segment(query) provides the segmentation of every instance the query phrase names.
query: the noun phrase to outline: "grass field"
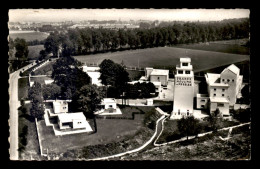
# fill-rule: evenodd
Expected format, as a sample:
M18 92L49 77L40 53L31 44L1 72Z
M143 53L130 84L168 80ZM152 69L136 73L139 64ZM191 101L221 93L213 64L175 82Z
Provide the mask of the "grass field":
M18 33L10 33L9 35L12 39L21 38L25 39L27 41L39 40L40 41L46 39L48 36L49 35L43 32L22 32L22 31Z
M53 70L53 64L56 62L49 62L49 63L43 66L35 71L34 70L34 75L51 75Z
M139 59L139 64L141 68L148 67L161 68L174 69L179 63L179 57L190 57L192 61L193 69L194 67L194 72L198 72L204 70L225 65L242 61L249 60L249 55L230 54L226 53L208 51L187 49L172 47L157 47L159 48L154 48L133 50L118 52L102 54L90 55L79 56L75 56L76 59L82 62L93 63L101 63L105 59L110 59L117 63L121 63L123 59L126 66L138 66L138 61Z
M29 81L27 77L25 78L19 78L18 81L18 100L21 100L21 98L27 98L28 96Z
M42 50L44 50L44 46L42 45L37 45L33 46L28 46L29 53L28 54L28 59L37 59L39 56L39 52Z

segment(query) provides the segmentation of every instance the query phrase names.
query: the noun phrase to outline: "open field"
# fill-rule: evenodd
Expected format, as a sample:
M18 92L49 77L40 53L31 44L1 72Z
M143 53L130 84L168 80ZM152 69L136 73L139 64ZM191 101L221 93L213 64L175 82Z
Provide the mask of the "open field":
M27 41L40 40L38 41L45 40L48 36L48 34L43 32L33 32L27 31L29 32L25 31L18 31L14 33L11 32L9 35L12 39L21 38L25 39Z
M52 127L46 127L45 123L43 120L39 122L39 128L42 139L42 144L44 149L48 149L49 153L61 153L71 149L79 149L85 146L103 144L120 141L126 136L132 135L142 128L144 115L139 115L139 117L134 120L114 119L96 119L97 125L97 133L91 134L85 133L69 135L59 136L55 136ZM90 121L93 131L94 129L91 121ZM67 144L60 144L65 143Z
M101 63L105 59L110 59L115 62L120 64L123 60L126 66L138 66L138 58L139 60L139 66L143 68L146 67L162 68L175 69L175 67L179 62L180 57L191 57L193 67L195 72L197 72L225 65L242 61L249 60L249 55L230 54L226 53L199 50L185 49L173 47L157 47L159 48L154 48L133 50L118 52L102 54L91 55L75 56L75 58L82 62L93 63Z
M28 77L24 78L19 78L18 81L18 100L21 100L21 98L26 98L28 97L28 93L29 83Z
M37 45L33 46L28 46L29 53L28 54L28 59L37 59L39 56L40 51L43 50L44 50L44 46L42 45Z

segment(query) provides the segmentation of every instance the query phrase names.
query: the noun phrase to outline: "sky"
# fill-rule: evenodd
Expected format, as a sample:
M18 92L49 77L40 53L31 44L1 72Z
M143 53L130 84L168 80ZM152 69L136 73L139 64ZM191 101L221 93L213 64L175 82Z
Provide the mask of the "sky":
M50 22L71 21L94 20L114 20L129 21L130 19L135 20L148 20L171 21L217 21L225 19L238 18L249 18L250 10L248 9L9 9L9 22Z

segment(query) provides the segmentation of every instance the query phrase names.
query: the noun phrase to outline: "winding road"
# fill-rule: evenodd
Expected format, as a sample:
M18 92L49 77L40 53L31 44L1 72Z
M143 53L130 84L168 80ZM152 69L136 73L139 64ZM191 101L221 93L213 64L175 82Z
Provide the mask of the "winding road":
M9 96L9 117L9 128L10 126L9 133L10 133L9 140L10 147L9 150L10 156L10 160L19 160L18 145L18 109L20 106L20 102L18 99L18 79L20 78L19 74L22 69L26 70L31 67L35 65L35 61L32 66L32 64L30 64L10 74L9 79L9 90L8 88Z

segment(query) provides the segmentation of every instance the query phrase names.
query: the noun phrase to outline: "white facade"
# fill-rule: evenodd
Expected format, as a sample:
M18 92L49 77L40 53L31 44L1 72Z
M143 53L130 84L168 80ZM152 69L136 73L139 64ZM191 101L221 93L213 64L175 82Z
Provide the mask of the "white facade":
M208 73L205 75L206 81L208 85L208 92L210 100L209 106L210 108L210 113L214 112L217 108L219 109L223 116L229 116L229 108L234 105L239 94L241 89L243 78L243 76L239 75L240 71L236 66L232 64L221 72L221 74Z
M196 99L196 108L199 109L208 109L209 105L209 98L207 94L197 94Z
M169 70L159 69L155 69L147 67L145 70L145 79L149 79L151 83L152 82L161 82L161 85L166 86L167 86L169 78Z
M64 100L56 100L54 101L53 102L53 110L55 114L63 113L67 113L68 111L68 102Z
M77 113L63 113L58 115L58 124L61 130L64 129L83 129L87 127L88 123L86 120L85 116L83 116L85 115L81 112Z
M99 71L101 69L98 67L89 67L85 65L83 67L82 65L82 70L86 73L88 74L91 79L91 84L94 84L98 86L102 86L101 80L99 79L101 74Z
M177 74L175 75L174 92L174 100L173 111L170 118L173 119L179 119L183 116L188 116L193 114L193 110L194 90L194 79L193 68L191 64L191 59L189 58L180 58L180 66L176 66Z

